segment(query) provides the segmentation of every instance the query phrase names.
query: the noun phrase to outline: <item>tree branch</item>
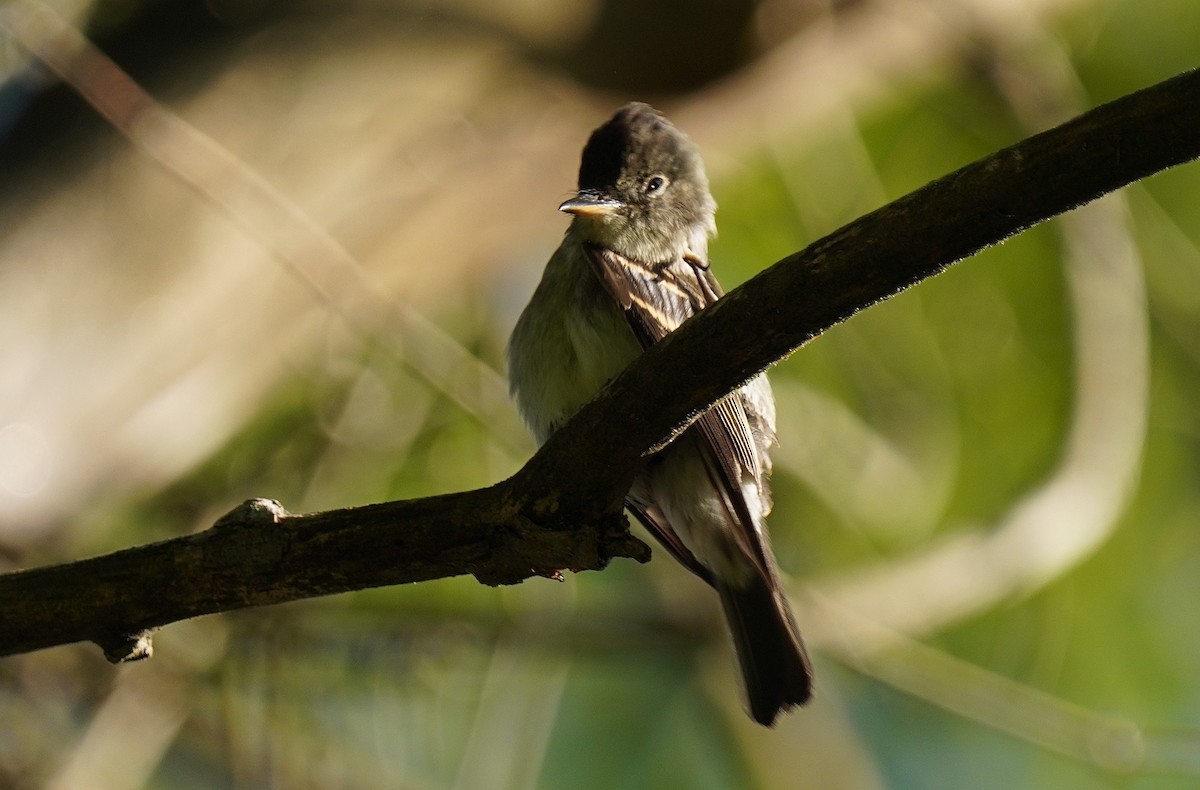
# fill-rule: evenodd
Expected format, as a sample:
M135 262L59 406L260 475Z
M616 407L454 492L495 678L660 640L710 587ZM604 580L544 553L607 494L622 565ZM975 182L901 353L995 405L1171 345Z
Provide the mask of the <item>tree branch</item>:
M1200 156L1200 72L1193 71L1120 99L974 163L856 221L772 266L642 355L576 415L514 477L482 490L293 517L270 500L251 500L201 533L77 562L0 575L0 655L82 640L98 642L113 661L149 655L148 629L197 615L391 584L470 574L487 584L514 583L533 575L602 568L611 557L649 558L646 546L628 534L620 505L646 450L675 434L721 396L839 322L974 253L1028 227L1151 174Z

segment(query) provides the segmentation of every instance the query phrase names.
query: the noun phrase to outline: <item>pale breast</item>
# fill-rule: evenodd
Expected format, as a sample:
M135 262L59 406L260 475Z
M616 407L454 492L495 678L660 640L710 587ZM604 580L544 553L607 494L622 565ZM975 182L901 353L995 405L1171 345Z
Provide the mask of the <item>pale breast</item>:
M603 290L582 258L564 254L561 249L551 260L533 297L518 321L509 344L509 371L511 387L523 417L539 442L543 442L558 425L593 397L605 383L627 366L642 351L619 308Z

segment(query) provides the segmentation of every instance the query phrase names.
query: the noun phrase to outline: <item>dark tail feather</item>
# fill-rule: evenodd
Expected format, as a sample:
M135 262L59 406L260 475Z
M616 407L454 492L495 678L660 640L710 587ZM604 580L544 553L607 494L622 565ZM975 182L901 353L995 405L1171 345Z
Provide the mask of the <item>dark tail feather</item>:
M788 604L777 582L769 577L757 576L745 587L731 587L718 582L717 587L732 633L737 656L741 668L753 718L761 724L771 727L778 713L806 703L811 696L812 680L811 664Z

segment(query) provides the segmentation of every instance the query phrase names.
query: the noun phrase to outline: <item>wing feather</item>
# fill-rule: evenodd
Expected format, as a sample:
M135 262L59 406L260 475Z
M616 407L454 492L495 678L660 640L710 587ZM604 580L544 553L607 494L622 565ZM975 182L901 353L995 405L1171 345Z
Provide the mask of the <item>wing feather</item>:
M598 279L624 312L629 325L644 349L659 341L690 317L719 299L724 293L704 260L691 255L664 264L652 265L629 259L605 247L586 245L587 256ZM734 527L733 536L743 552L767 574L770 567L756 514L752 513L742 490L742 482L749 474L761 490L764 503L770 502L762 472L766 463L755 435L755 428L769 442L774 426L762 424L761 408L740 389L723 398L697 420L688 433L695 432L713 484ZM688 550L664 516L648 503L631 503L631 510L682 563L711 582L711 576Z
M647 529L680 563L709 584L715 586L714 580L711 573L683 543L663 513L652 503L638 501L631 498L626 502L626 506Z

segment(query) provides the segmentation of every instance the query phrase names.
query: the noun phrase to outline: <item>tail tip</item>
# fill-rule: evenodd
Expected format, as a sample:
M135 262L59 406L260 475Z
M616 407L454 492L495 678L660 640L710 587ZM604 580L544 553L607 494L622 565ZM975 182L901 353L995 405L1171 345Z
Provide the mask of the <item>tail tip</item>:
M812 698L812 674L806 668L800 676L792 679L785 685L768 690L761 688L749 691L750 716L758 723L766 727L773 727L779 716L807 704Z

